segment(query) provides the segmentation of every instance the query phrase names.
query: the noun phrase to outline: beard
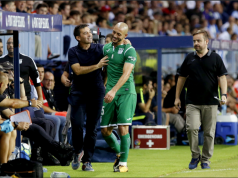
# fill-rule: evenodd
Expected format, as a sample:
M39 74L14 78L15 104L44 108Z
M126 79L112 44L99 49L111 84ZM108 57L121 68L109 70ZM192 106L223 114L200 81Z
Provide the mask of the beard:
M119 38L114 38L118 40L115 42L112 41L114 45L115 43L115 45L121 42L123 40Z

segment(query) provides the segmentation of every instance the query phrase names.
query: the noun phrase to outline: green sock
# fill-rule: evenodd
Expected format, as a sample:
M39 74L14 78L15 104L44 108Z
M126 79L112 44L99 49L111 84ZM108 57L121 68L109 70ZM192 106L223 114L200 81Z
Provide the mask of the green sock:
M110 133L112 134L108 136L104 136L104 138L107 143L116 153L116 154L120 154L120 146L115 135L112 133Z
M127 162L128 155L129 153L130 141L130 137L129 133L123 136L120 136L121 140L121 151L120 162Z

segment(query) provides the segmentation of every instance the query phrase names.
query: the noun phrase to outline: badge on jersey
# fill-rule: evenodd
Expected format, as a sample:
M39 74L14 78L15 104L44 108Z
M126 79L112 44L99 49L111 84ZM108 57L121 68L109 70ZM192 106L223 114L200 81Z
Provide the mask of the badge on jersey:
M125 48L119 48L118 53L118 54L122 54L124 49Z

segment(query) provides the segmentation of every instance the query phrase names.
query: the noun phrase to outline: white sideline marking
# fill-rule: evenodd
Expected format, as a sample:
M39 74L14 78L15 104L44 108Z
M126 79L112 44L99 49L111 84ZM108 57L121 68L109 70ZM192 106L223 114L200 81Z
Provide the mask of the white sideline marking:
M229 171L238 170L238 169L235 169L230 168L226 169L214 169L200 170L196 170L186 171L176 172L164 175L165 176L159 176L161 177L168 176L174 174L188 173L195 172L214 172L225 171Z

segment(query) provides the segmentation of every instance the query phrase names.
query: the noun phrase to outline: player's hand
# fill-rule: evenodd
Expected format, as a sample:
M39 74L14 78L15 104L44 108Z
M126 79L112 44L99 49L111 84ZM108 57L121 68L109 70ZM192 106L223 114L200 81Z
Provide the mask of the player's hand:
M155 91L156 90L152 89L150 90L149 91L149 96L152 100L155 95Z
M222 97L222 101L220 102L222 106L223 105L226 104L227 100L226 96L223 95Z
M172 109L172 113L174 114L178 114L179 110L180 109L176 109L178 108L174 106Z
M33 99L30 101L32 102L32 106L30 107L35 107L39 109L42 107L42 101L37 100Z
M128 44L132 45L130 41L128 39L124 39L123 42L123 44L126 44L124 45Z
M97 68L102 68L104 66L108 65L108 61L110 61L105 59L108 59L108 56L106 56L102 58L97 65L99 67Z
M110 90L106 95L104 98L105 103L111 103L115 96L116 92L115 92L112 90Z
M67 87L70 87L72 84L70 80L68 79L66 79L66 81L64 85Z
M29 123L25 122L19 122L19 123L16 129L20 131L26 130L24 131L28 130L28 129L30 125Z
M180 110L181 106L181 102L179 98L175 99L175 100L174 104L177 109Z

